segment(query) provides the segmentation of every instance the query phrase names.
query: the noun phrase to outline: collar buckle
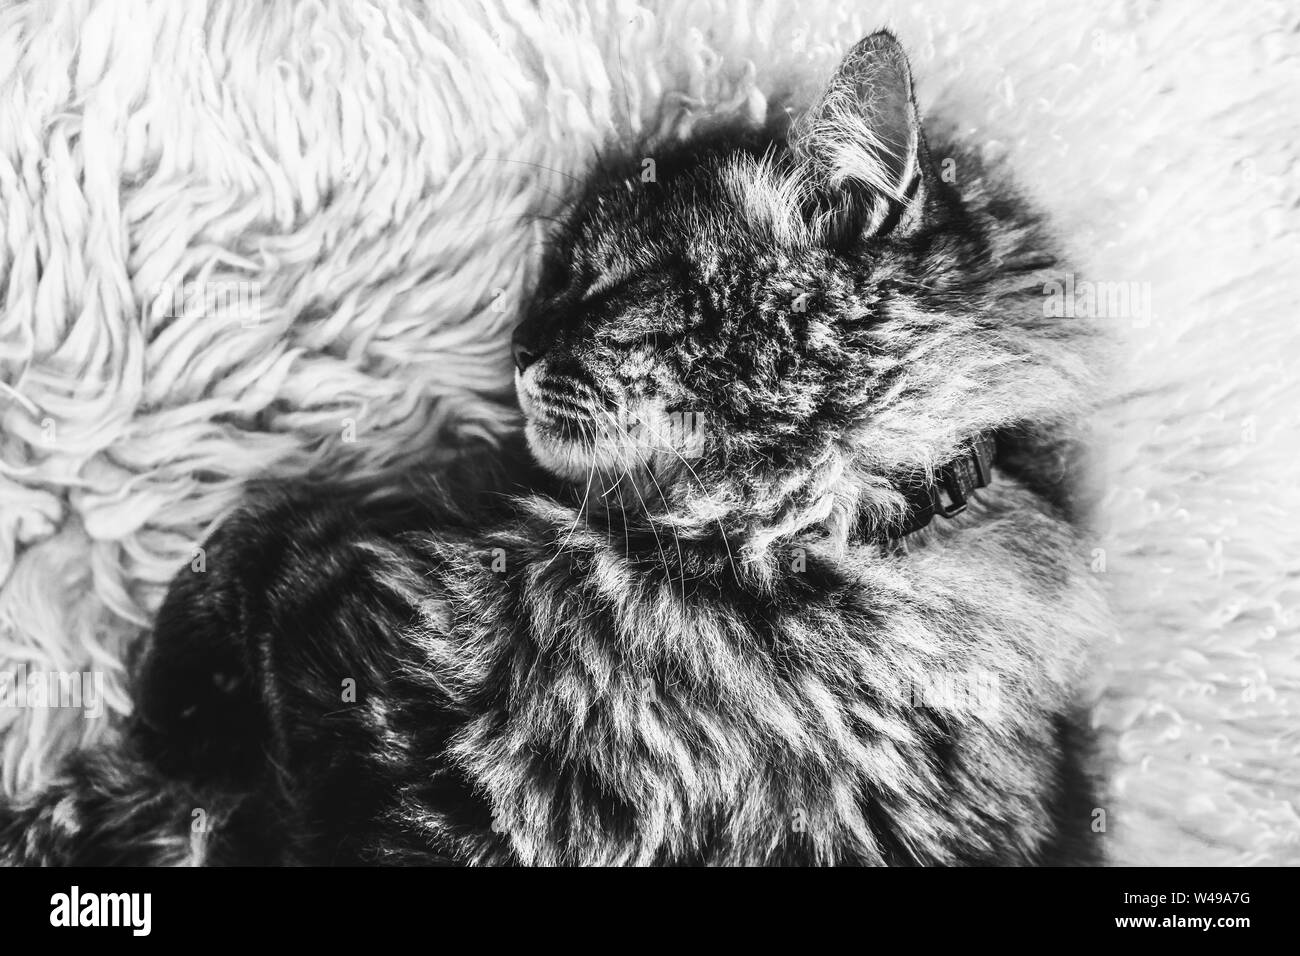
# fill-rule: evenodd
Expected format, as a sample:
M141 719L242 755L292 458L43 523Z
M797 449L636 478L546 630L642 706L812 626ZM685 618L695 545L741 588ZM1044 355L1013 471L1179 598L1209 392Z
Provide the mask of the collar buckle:
M948 519L960 514L966 510L968 502L968 495L952 474L948 472L943 475L942 480L931 488L932 501L935 515ZM941 491L946 491L951 502L945 505Z
M935 516L950 519L966 511L973 492L990 484L992 477L992 466L997 449L992 435L981 435L976 438L965 452L951 461L939 471L933 484L923 489L915 489L921 493L913 498L914 508L906 524L896 535L900 539L928 525Z

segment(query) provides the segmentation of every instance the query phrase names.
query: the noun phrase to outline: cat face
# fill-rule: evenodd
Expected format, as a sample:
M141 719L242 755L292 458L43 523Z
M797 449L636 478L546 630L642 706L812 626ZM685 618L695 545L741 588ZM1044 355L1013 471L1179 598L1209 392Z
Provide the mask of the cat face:
M906 58L892 35L875 34L858 44L843 61L822 97L785 140L720 135L602 171L579 198L548 252L534 305L514 336L517 385L531 449L546 468L573 480L650 473L665 500L787 494L842 451L873 415L873 398L899 374L899 344L888 339L899 311L915 313L918 296L942 297L988 256L963 219L956 197L934 176L919 125Z
M836 314L854 294L851 268L828 249L802 240L801 228L779 237L771 226L748 219L742 205L757 177L777 182L784 175L776 164L733 142L694 146L655 158L656 182L641 182L638 167L606 177L584 197L545 267L538 306L514 339L519 388L532 446L544 464L569 477L584 478L589 467L632 469L686 462L708 469L711 464L765 461L777 466L784 456L806 454L810 426L830 425L841 384L855 379L855 355L845 352Z

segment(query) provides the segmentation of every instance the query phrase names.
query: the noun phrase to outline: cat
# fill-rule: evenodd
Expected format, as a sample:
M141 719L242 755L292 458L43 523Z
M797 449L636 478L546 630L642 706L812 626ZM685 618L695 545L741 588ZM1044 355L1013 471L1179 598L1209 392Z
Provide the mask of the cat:
M953 144L933 149L920 124L909 64L896 38L879 31L850 49L817 102L787 130L722 130L600 166L565 211L512 347L525 435L468 455L447 473L368 504L307 487L263 489L207 542L207 571L180 571L136 669L136 711L117 746L76 755L48 790L0 810L0 858L12 863L296 863L607 865L1048 865L1104 862L1093 820L1098 776L1085 695L1091 649L1108 626L1101 593L1089 571L1085 427L1102 368L1098 333L1084 320L1047 318L1042 289L1064 269L1054 239L1032 206ZM936 155L955 162L955 183L938 174Z

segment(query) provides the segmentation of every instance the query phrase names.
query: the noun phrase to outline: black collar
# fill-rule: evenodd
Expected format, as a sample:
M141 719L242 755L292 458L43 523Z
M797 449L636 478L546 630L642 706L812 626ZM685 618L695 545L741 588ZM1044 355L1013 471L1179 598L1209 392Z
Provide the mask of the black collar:
M903 538L929 525L936 516L951 518L964 511L973 492L988 485L992 478L992 468L996 452L995 441L991 435L980 435L965 452L937 471L933 482L917 482L900 485L909 502L909 509L900 527L891 528L888 537L895 540Z

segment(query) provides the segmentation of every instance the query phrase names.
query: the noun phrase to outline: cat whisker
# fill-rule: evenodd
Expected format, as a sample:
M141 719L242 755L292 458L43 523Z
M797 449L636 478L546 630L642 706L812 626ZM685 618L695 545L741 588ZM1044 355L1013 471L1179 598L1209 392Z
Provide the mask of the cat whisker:
M681 585L682 604L684 610L687 604L686 583L686 569L680 539L675 525L669 524L673 536L678 559L679 576ZM655 485L662 499L666 499L664 492L654 475L648 463L642 462L651 480ZM671 572L669 578L671 582Z
M625 548L624 555L630 555L630 545L629 524L627 514L623 502L623 496L619 495L617 498L623 518L623 527L625 542ZM627 476L631 481L631 475Z
M671 569L650 509L639 489L636 481L626 463L624 463L624 471L627 476L630 486L640 502L649 528L655 540L657 549L660 554L662 564L671 582ZM598 410L607 417L614 428L614 434L618 435L620 430L617 422L612 413L602 408ZM649 468L642 461L643 467ZM631 445L625 445L629 450Z
M477 224L485 225L503 221L509 221L515 224L526 224L530 225L538 221L547 221L563 227L565 221L558 217L536 213L527 213L516 216L507 215L494 217L484 220L479 220ZM544 246L545 242L538 240L536 245Z
M707 487L686 458L679 452L655 429L646 423L642 423L661 447L677 457L695 479L704 493L708 493ZM729 563L736 581L741 581L726 531L720 519L715 519L727 554Z
M557 545L556 552L543 568L548 568L560 555L564 551L582 519L588 500L595 471L595 463L594 458L589 468L588 478L582 501L578 508L574 523L562 542Z
M548 166L544 164L529 161L498 157L471 157L466 161L475 162L495 162L526 166L554 173L582 186L583 181L580 177L573 175L557 168Z
M674 538L678 559L679 575L681 580L683 609L687 605L686 588L686 570L679 536L675 526L671 523L669 526ZM651 466L636 450L634 446L628 445L632 453L636 457L655 486L663 502L667 503L667 495L659 484ZM671 582L671 572L669 572L669 579ZM664 569L669 570L666 565Z
M562 392L543 383L539 383L534 394L534 398L552 407L563 411L580 415L589 415L590 406L571 395L567 395Z
M630 95L627 87L625 66L623 60L622 39L622 31L620 30L617 36L617 46L619 61L620 76L624 90L625 109L626 117L630 133L632 130L632 112L630 100Z

